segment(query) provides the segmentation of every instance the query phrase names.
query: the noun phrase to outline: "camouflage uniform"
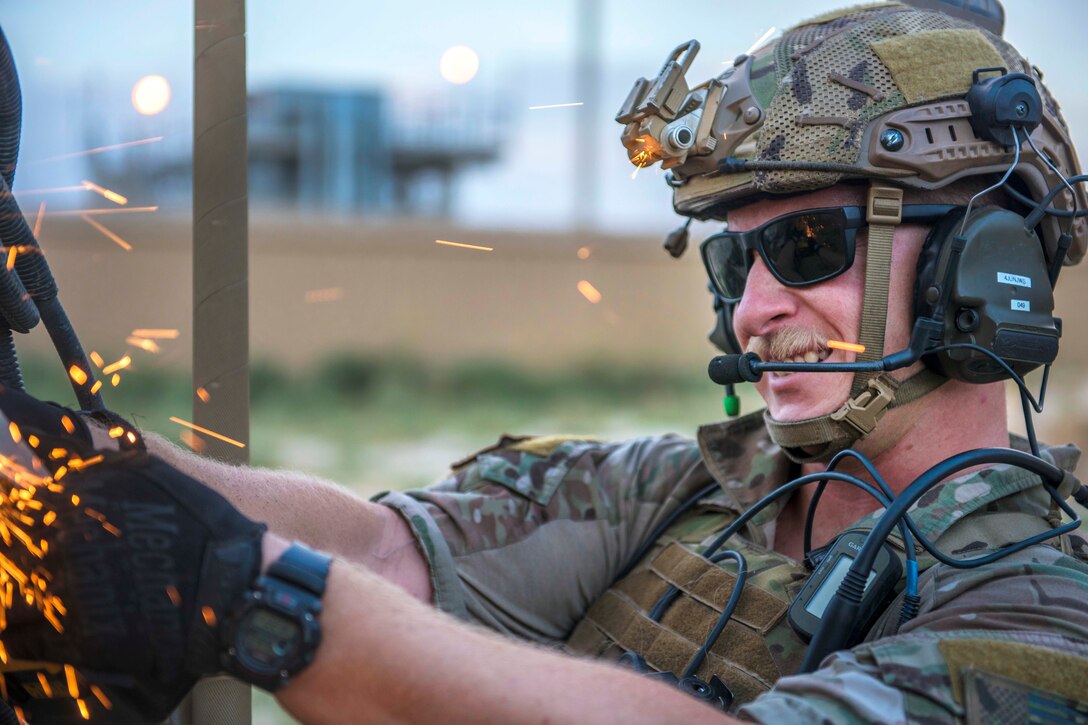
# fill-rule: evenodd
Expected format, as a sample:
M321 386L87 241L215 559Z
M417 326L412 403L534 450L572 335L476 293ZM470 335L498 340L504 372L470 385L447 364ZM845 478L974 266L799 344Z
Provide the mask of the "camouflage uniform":
M428 489L380 494L377 500L398 510L409 522L429 563L437 605L451 614L513 636L611 660L626 649L639 649L655 669L679 671L732 591L729 564L713 565L695 554L750 504L799 473L769 438L758 414L699 429L698 442L671 435L616 443L510 437L456 465L450 477ZM865 722L945 721L966 716L972 721L1048 708L1073 707L1088 671L1088 544L1075 536L1055 547L1039 545L988 566L963 571L936 564L920 551L920 615L897 632L898 604L894 603L861 646L832 655L815 674L795 675L805 648L784 619L785 608L806 579L802 567L767 548L785 497L762 511L727 547L743 551L749 563L749 581L736 612L698 674L720 674L737 696L740 716L760 721ZM952 556L972 556L1003 541L964 541L956 529L963 518L1012 513L1052 524L1054 514L1036 477L1018 469L999 465L950 480L923 497L912 514L920 529ZM646 538L680 503L715 480L722 486L673 524L627 578L612 582ZM681 587L681 596L656 626L645 617L648 607L670 583ZM1067 470L1074 469L1080 453L1073 445L1046 449L1043 456ZM1068 683L1047 668L1063 656ZM1048 676L1027 694L1022 683L1042 672ZM876 511L851 528L868 528L880 513Z

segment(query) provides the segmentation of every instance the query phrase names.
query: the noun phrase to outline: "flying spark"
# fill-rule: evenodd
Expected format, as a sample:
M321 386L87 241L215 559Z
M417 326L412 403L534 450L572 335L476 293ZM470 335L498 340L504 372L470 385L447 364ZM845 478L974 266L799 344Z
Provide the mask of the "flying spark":
M100 368L104 365L104 361L102 357L95 351L90 351L89 357L96 366Z
M588 259L591 255L591 249L588 247L580 247L577 251L577 255L579 259L583 260Z
M128 199L120 194L100 186L88 180L82 180L81 183L86 189L94 192L119 205L127 205Z
M158 142L163 140L164 136L156 136L117 144L102 146L29 162L33 164L51 162L87 155L91 155L113 150L133 147Z
M246 448L245 444L218 433L173 416L169 418L170 421L213 437L240 448Z
M828 340L827 344L828 348L860 353L864 353L866 349L864 345L834 340Z
M305 302L311 304L329 302L338 300L343 297L343 289L338 287L328 288L308 290L305 294Z
M527 108L530 110L540 110L557 108L572 107L583 106L585 102L574 102L570 103L566 103L531 106Z
M14 269L17 252L17 247L11 247L8 251L6 263L6 269L11 272Z
M133 330L130 334L134 337L162 339L178 339L180 332L176 329L150 328L138 328Z
M88 379L87 373L74 363L69 369L69 374L72 380L78 384L76 385L82 385L86 383Z
M120 214L141 213L148 213L157 211L159 206L147 206L145 207L105 208L66 210L49 212L45 215L50 216L72 216Z
M153 340L141 338L133 336L130 336L125 339L128 344L138 348L155 354L159 353L161 349Z
M121 359L101 369L104 375L111 375L127 367L131 364L131 356L125 354Z
M435 240L436 244L444 245L490 252L490 251L494 251L494 248L490 247L440 240Z
M32 232L34 239L39 239L46 208L46 202L42 201L39 206L37 217L36 217Z
M580 280L577 285L577 290L590 302L597 305L602 299L602 295L591 283L586 280Z
M207 403L210 401L211 397L207 390L203 386L198 386L195 391L197 396L203 403Z
M132 251L133 247L119 236L86 214L85 214L80 216L84 221L96 229L119 246L125 251Z

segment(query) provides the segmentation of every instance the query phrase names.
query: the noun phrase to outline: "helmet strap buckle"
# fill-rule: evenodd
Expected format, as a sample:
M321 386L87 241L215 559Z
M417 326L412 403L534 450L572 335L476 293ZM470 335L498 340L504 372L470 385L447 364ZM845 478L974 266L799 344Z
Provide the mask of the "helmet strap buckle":
M838 410L831 414L831 419L849 425L859 433L861 437L865 437L874 430L878 422L895 399L895 393L899 386L898 381L885 374L867 380L867 389L848 401Z

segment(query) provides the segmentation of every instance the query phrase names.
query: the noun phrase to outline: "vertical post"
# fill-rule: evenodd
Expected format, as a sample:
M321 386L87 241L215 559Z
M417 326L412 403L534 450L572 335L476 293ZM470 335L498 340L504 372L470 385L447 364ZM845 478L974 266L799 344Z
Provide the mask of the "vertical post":
M583 232L592 230L596 223L596 213L598 202L598 147L596 135L600 128L601 115L600 92L601 60L601 0L578 0L576 24L577 30L575 76L576 101L581 101L584 105L576 110L573 168L574 179L572 184L574 221L577 230Z
M197 424L249 444L247 122L245 0L195 0L193 155L193 386L204 388L210 396L207 404L193 395L193 419ZM251 722L251 688L228 677L203 679L194 689L188 706L190 722L201 725ZM233 464L248 464L248 450L209 438L205 442L204 454Z

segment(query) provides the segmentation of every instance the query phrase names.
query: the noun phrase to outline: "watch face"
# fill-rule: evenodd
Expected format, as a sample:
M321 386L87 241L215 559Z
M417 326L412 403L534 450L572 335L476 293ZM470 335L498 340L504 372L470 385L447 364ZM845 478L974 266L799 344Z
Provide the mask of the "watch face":
M236 646L239 658L246 666L259 671L277 671L294 660L300 647L302 632L297 620L260 607L252 609L243 616L239 624L236 640Z

